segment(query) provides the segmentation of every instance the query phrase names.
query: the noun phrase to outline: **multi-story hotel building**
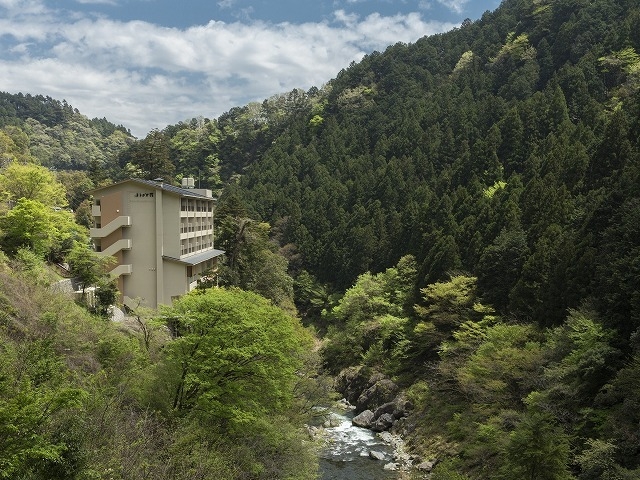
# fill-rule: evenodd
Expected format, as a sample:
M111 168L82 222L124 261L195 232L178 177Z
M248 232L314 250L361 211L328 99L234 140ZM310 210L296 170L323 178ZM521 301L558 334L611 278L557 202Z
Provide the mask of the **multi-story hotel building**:
M193 189L193 179L183 179L183 189L162 182L137 179L130 179L91 191L94 198L92 210L94 225L90 232L97 252L115 257L116 261L111 268L111 276L116 277L122 303L131 307L141 304L154 308L161 304L170 305L174 299L193 289L203 276L215 271L218 257L224 253L214 248L214 201L210 190Z

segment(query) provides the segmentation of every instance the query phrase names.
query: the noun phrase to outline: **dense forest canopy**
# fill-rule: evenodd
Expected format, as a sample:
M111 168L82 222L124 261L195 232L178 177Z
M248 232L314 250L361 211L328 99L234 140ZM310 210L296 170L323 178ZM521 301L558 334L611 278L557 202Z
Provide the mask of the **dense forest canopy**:
M411 45L397 44L341 71L326 89L326 98L299 116L231 190L246 203L251 214L278 227L280 246L293 245L299 254L298 264L322 282L344 290L365 270L378 272L395 264L403 254L413 254L420 265L416 288L445 279L453 271L477 274L481 295L501 311L551 326L563 320L567 310L592 297L613 326L624 328L629 335L640 325L637 310L629 294L635 289L634 274L609 256L622 231L633 245L633 213L637 199L639 59L638 8L631 2L524 2L506 1L498 10L448 33L424 38ZM626 244L630 260L638 246Z
M220 196L216 216L216 243L227 252L219 284L249 290L189 297L171 313L223 304L231 309L250 301L267 310L255 294L316 328L324 369L332 374L348 367L383 373L397 381L416 409L404 431L415 453L441 460L431 478L636 479L640 468L640 386L640 88L640 7L635 0L505 0L500 7L447 33L425 37L412 44L399 43L351 64L320 89L297 90L231 110L216 119L197 117L135 139L105 119L89 120L64 102L40 96L0 95L0 199L17 203L12 213L0 212L0 247L26 270L42 259L88 258L77 246L87 234L72 225L71 213L50 208L71 206L77 223L90 225L88 190L97 185L131 176L175 182L188 175ZM164 433L162 448L197 459L214 444L216 454L203 469L219 467L236 479L231 459L240 456L263 479L278 469L247 454L248 442L228 449L189 421L219 421L221 435L231 434L242 417L258 419L253 438L264 452L280 448L283 471L294 472L290 440L298 438L288 423L283 437L267 427L263 412L295 406L290 375L265 383L274 393L246 411L233 395L226 405L206 397L183 398L180 388L208 392L221 388L203 377L210 358L181 381L178 366L206 331L206 315L181 320L187 333L178 344L132 355L123 344L101 346L99 363L143 362L147 378L118 397L127 412L156 412L141 423ZM79 408L84 394L62 376L64 356L56 356L56 384L32 382L18 391L30 399L34 388L69 390L55 415ZM276 311L268 311L296 336L295 359L280 358L286 374L310 340ZM149 386L158 386L157 365L169 365L175 389L160 398L149 398ZM19 345L14 289L2 291L12 328L3 330L4 339ZM63 441L47 436L40 458L46 466L60 458ZM19 347L11 346L1 367L7 373L19 359ZM26 193L11 183L18 176L40 182ZM172 471L187 472L193 465L177 456ZM35 339L48 341L47 329L34 320ZM213 416L191 417L202 400ZM64 344L55 342L40 346L40 357ZM125 379L110 378L104 388L120 389ZM191 434L199 446L190 451L182 441ZM170 397L179 419L166 417ZM30 450L18 462L29 463L38 453ZM166 434L176 424L183 428L175 436ZM145 452L152 450L152 439L146 436ZM18 397L3 399L13 409ZM50 318L45 308L33 317ZM19 382L8 373L1 382ZM97 416L99 404L86 411ZM110 411L117 423L127 420Z

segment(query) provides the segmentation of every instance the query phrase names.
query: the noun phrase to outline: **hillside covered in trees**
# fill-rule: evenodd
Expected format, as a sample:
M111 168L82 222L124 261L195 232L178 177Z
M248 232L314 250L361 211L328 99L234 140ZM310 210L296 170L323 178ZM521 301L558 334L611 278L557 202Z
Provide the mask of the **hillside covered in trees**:
M82 119L72 108L43 97L29 103L32 114L24 115L15 96L4 97L0 148L3 172L12 164L29 162L68 171L57 178L71 190L81 176L91 185L132 176L176 182L185 174L220 193L215 240L227 253L219 283L255 292L314 327L320 338L325 371L335 374L346 368L385 374L403 388L415 409L402 429L415 453L438 460L432 479L626 479L640 476L640 133L640 8L634 0L505 0L497 10L450 32L374 52L338 73L327 85L304 92L298 90L229 111L217 119L199 118L151 132L139 141L106 121ZM58 133L61 118L83 125L100 154L71 154L73 142ZM11 256L22 252L11 233L1 222L3 250ZM233 405L206 404L206 409L227 420L234 417ZM64 257L64 235L39 253ZM0 175L1 193L16 201L23 194L10 190ZM133 411L146 404L136 392ZM256 444L268 451L272 436Z
M320 92L309 92L306 113L299 112L272 145L222 197L221 203L243 200L248 216L268 222L296 280L297 306L326 335L323 350L327 367L335 372L358 364L387 373L409 388L418 404L413 431L416 448L451 461L440 466L476 478L636 478L640 460L640 435L636 411L640 400L638 384L640 293L640 11L636 2L617 1L504 1L499 9L446 34L424 38L411 45L397 44L345 69ZM337 304L328 293L349 290Z

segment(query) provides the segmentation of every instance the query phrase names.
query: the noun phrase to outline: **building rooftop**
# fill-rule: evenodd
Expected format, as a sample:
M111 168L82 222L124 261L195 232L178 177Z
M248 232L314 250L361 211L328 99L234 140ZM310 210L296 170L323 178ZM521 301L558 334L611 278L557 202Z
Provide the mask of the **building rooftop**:
M152 188L157 189L180 196L195 198L200 199L214 200L213 197L207 196L197 192L192 189L187 189L175 186L159 180L148 180L135 178L131 178L107 186L94 189L87 192L92 194L99 191L112 187L112 186L130 182L136 183L148 186Z
M164 255L163 256L164 259L184 264L191 265L195 265L224 254L224 251L215 249L205 251L181 258L177 258Z

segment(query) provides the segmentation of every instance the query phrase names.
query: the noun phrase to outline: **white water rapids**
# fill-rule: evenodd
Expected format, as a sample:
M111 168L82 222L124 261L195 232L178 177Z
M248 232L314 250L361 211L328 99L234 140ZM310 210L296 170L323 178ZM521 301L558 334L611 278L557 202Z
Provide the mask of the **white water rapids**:
M392 456L393 452L391 446L383 442L370 430L354 426L351 421L353 417L352 412L338 412L331 414L339 420L339 424L335 427L326 428L327 443L320 453L320 480L390 480L398 478L398 473L384 469L384 465L393 461ZM382 452L385 456L384 460L372 460L369 455L370 451Z

